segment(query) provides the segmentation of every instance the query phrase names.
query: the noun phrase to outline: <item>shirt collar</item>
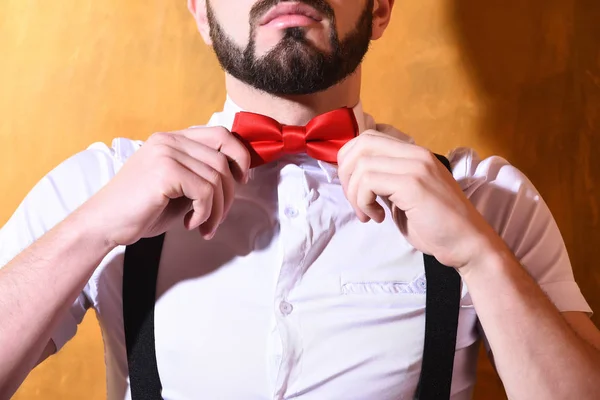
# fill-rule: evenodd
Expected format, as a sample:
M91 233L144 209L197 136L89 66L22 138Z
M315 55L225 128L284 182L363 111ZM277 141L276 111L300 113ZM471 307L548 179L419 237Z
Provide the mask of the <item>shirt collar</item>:
M222 111L213 114L207 124L209 126L222 126L230 130L232 128L235 114L244 110L239 106L228 96L227 97ZM364 113L361 100L352 109L356 118L359 130L359 134L369 129L375 129L375 123L373 118L369 115ZM332 182L337 176L337 166L333 164L322 161L317 161L318 165L325 174L329 182ZM251 177L254 175L251 172Z

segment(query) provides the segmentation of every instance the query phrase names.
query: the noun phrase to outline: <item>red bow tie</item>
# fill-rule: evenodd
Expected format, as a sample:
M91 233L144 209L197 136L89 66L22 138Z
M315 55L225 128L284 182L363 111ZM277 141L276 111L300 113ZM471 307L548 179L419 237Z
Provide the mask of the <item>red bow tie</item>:
M305 153L313 158L331 163L337 163L337 152L350 140L358 135L358 124L351 108L341 108L316 117L305 126L295 126L283 125L269 117L247 112L240 112L236 114L233 125L232 130L248 147L252 157L251 168L274 161L285 154Z

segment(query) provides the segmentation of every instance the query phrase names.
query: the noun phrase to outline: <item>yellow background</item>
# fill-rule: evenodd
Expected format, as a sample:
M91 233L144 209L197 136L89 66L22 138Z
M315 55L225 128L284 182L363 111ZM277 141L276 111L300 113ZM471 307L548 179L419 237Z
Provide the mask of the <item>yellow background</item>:
M482 155L501 154L525 172L538 187L556 217L570 252L577 280L594 309L600 310L600 199L600 2L594 0L406 0L397 2L393 22L384 39L375 44L366 62L363 98L366 107L378 120L388 122L415 136L419 143L443 154L459 144L478 148ZM30 188L54 165L96 141L108 142L116 136L144 139L154 131L177 129L204 122L224 101L222 74L210 50L203 45L183 1L135 0L0 0L0 181L2 192L0 223L4 223ZM89 313L74 340L59 354L32 373L15 399L101 399L105 397L102 341L93 313ZM481 365L477 399L503 398L501 385L487 363Z

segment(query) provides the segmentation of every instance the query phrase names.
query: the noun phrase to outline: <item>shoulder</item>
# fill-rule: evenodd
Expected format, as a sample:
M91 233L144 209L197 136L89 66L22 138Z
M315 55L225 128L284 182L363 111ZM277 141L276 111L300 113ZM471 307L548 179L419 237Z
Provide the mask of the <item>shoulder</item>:
M88 148L74 155L62 162L41 179L28 196L60 198L68 212L71 211L90 197L110 180L117 173L128 158L141 147L142 142L122 138L118 138L113 140L110 146L100 142L91 144Z
M453 175L465 194L496 231L515 251L519 250L518 246L523 240L536 238L540 239L543 234L542 230L548 228L549 224L554 224L553 216L536 188L526 175L502 157L494 156L482 158L472 149L466 148L458 148L447 155L452 167Z
M494 156L481 159L473 149L461 148L450 153L448 157L453 168L453 175L469 199L510 248L526 270L537 282L559 311L566 312L573 311L591 313L591 309L582 294L575 280L566 247L560 231L550 210L538 191L525 174L502 157Z
M474 149L462 147L454 150L447 155L452 167L453 175L467 194L472 194L479 189L485 189L491 187L502 187L509 191L513 192L520 188L525 188L536 191L530 180L517 168L509 163L506 159L498 156L492 156L485 158L481 158Z
M493 156L481 159L473 149L461 148L450 153L449 159L453 168L453 175L472 203L510 248L523 265L551 299L560 311L589 311L589 307L575 282L569 257L560 231L550 210L540 194L531 181L517 168L501 157Z
M547 226L548 220L554 222L550 211L534 185L523 172L503 158L498 156L491 156L483 159L471 148L458 148L448 155L453 175L465 194L479 211L505 240L511 241L514 236L521 236L520 231L524 231L529 226L542 224Z
M6 223L0 230L0 266L5 263L52 228L86 201L111 180L127 159L141 146L141 142L127 139L115 139L110 146L103 143L94 143L84 150L70 157L59 164L39 180L36 185L32 188Z

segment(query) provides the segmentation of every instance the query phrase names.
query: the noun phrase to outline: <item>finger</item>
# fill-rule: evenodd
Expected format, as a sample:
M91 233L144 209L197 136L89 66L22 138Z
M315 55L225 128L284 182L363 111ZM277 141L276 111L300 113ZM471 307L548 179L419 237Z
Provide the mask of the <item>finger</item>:
M407 236L409 234L408 227L408 219L405 211L402 210L397 207L392 207L392 214L395 222L398 227L403 235Z
M176 160L189 170L211 184L212 188L210 192L212 195L212 202L210 215L206 220L200 222L200 231L203 236L208 237L212 237L217 228L223 220L225 211L225 198L223 180L223 176L220 172L203 162L198 160L183 152L179 152L173 156ZM191 230L199 226L195 224L197 220L193 220L194 224L188 227Z
M211 176L215 170L220 176L224 204L222 218L218 223L220 224L226 216L229 211L234 199L235 191L235 181L227 157L222 153L206 145L202 144L182 135L177 138L177 143L175 147L195 160L199 160L207 166L213 169L213 171L207 171L202 167L197 172L193 167L194 163L187 164L187 158L180 160L184 165L198 173L203 173L202 176L212 182L218 178Z
M374 156L366 155L357 159L356 162L349 162L341 166L338 171L339 178L346 195L348 195L347 190L351 177L358 173L359 177L367 172L380 172L404 174L411 174L426 175L429 170L428 164L420 160L402 158L385 156Z
M388 135L387 136L375 130L366 130L358 136L348 142L339 150L338 155L338 164L344 163L350 150L356 147L357 144L360 143L362 148L365 144L365 142L371 141L373 137L380 137L384 139L398 140Z
M409 144L410 137L401 132L394 129L385 132L381 132L373 129L370 129L365 131L355 138L349 141L339 150L338 155L338 162L345 157L346 153L359 141L363 141L366 137L375 136L395 140L401 143Z
M338 155L338 161L341 169L353 169L358 159L364 156L386 156L421 160L427 162L434 163L438 160L429 150L406 142L376 131L366 131L353 141L356 141L342 153Z
M350 165L350 163L346 163L348 153L352 147L356 144L357 138L351 140L345 145L342 148L338 153L338 169L337 174L343 189L345 195L348 197L348 188L349 182L353 172L353 165Z
M363 169L356 171L350 178L347 188L347 198L355 211L357 216L361 222L367 222L371 219L377 222L382 222L385 217L385 211L377 201L377 194L370 188L370 180L375 173L363 168Z
M345 158L345 156L348 152L359 140L362 141L369 136L373 136L385 138L397 141L404 144L408 144L406 135L398 131L392 130L386 133L371 129L365 131L355 138L349 141L339 150L338 155L338 163ZM395 137L394 133L398 133Z
M191 200L192 209L186 215L184 221L186 228L193 229L208 220L211 214L213 206L214 190L213 185L207 180L195 173L173 158L169 158L162 169L162 173L159 184L165 196L172 201L184 197Z
M355 168L355 172L377 172L407 175L415 175L424 179L433 178L436 171L431 165L425 161L418 159L384 156L364 156L357 161Z
M381 147L390 146L394 144L394 140L378 137L371 135L367 131L354 139L343 147L338 154L338 175L343 187L347 188L348 183L351 176L354 172L357 164L362 158L377 155L382 155ZM393 154L397 155L398 150L394 148L395 153L389 153L386 151L385 155Z
M380 136L384 137L391 138L398 140L404 143L411 144L412 140L409 136L402 132L395 129L384 129L382 130L371 129L364 131L364 133L376 136Z
M184 196L178 198L170 200L167 207L165 208L161 217L170 224L166 227L167 231L174 222L184 220L184 226L187 228L185 217L192 209L192 201L186 197Z
M397 174L389 188L383 188L375 193L380 196L387 196L397 207L406 211L418 205L422 201L425 194L432 199L436 199L436 203L450 198L455 194L464 197L462 190L447 169L440 162L433 163L419 159L410 159L390 157L365 157L358 162L356 171L367 171L371 173Z
M360 190L369 190L375 194L375 195L388 198L396 207L405 212L409 212L416 207L431 199L439 199L438 195L434 193L423 178L413 174L400 174L381 172L370 172L365 175L365 184L361 185ZM358 191L356 203L360 207L368 200L367 195ZM362 200L359 196L363 196Z
M351 203L358 211L359 218L363 220L365 216L376 221L381 222L385 216L383 208L376 202L376 197L381 196L387 198L391 196L398 202L402 202L399 196L404 196L404 200L412 197L407 194L414 191L415 187L408 187L409 183L413 186L420 181L424 182L428 179L434 179L431 174L429 164L421 160L388 157L366 156L360 159L350 177L345 179L349 179L347 186L347 195ZM377 182L385 186L377 187L371 187L372 179L378 179L383 175L388 179L383 183ZM415 179L406 179L410 175Z
M198 141L222 153L228 158L234 178L239 182L243 182L247 179L251 160L250 153L244 144L240 141L224 127L213 127L211 128L198 128L182 131L185 136L193 140Z
M385 211L383 207L377 202L377 195L372 191L368 185L360 185L357 187L356 202L357 208L369 218L378 223L382 223L385 218Z
M347 154L350 150L356 143L359 140L357 139L361 136L357 136L357 137L350 140L338 151L337 156L337 161L338 165L343 164Z

